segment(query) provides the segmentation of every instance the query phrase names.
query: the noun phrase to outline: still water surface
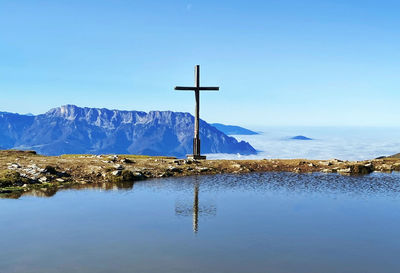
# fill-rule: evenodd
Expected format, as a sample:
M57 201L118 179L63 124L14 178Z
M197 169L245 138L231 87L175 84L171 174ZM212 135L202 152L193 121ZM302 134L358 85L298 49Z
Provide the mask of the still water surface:
M314 272L400 272L400 174L373 174L361 177L350 177L320 174L267 173L264 174L224 175L151 180L105 190L100 187L63 190L48 198L27 195L17 199L0 199L0 272L87 272Z

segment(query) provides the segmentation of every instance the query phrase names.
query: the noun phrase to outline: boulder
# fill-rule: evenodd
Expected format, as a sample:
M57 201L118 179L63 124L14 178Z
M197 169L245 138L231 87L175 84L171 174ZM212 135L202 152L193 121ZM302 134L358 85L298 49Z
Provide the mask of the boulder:
M173 172L180 173L183 171L181 170L183 169L172 166L170 166L168 169L168 171Z
M113 167L117 170L123 170L124 168L124 166L120 164L117 164Z
M41 177L37 180L42 183L47 182L48 178L47 180L47 177L43 176L44 177Z
M120 176L122 172L121 170L116 170L110 173L114 176Z

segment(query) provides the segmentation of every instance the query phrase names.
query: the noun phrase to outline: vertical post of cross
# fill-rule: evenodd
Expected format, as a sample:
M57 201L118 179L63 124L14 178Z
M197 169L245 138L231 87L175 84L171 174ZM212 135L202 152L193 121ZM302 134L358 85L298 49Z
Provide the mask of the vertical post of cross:
M199 91L200 85L200 66L196 64L195 69L195 102L196 100L195 109L195 123L194 130L193 151L193 155L198 156L200 156L200 142L199 129L199 125L200 119L199 121L200 113L200 97L199 99L200 93L200 89Z

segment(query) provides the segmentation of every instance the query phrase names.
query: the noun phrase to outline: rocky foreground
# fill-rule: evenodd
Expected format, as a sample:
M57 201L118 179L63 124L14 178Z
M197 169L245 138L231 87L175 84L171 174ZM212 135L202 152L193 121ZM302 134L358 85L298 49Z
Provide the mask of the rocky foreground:
M121 182L142 180L150 178L159 178L164 177L230 173L234 174L256 172L285 172L308 173L312 172L335 173L343 175L364 175L373 172L385 172L400 171L400 158L383 158L371 160L353 162L334 159L330 160L280 159L248 160L207 160L201 161L178 159L171 157L155 157L128 155L77 155L45 156L39 155L32 151L19 151L8 150L0 152L0 196L18 195L31 190L49 191L74 185Z

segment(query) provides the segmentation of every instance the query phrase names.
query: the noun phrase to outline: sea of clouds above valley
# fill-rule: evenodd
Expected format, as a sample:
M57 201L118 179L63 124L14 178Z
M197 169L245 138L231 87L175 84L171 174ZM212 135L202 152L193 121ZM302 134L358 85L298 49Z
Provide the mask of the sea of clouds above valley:
M268 127L264 128L258 128L260 135L238 135L232 136L239 140L248 141L255 149L260 152L256 155L246 156L230 154L208 154L208 159L252 159L275 158L285 159L292 158L323 159L328 159L335 158L345 160L365 160L374 158L384 155L391 155L400 152L400 128L360 127L287 127ZM303 135L314 140L289 140L289 138L298 135Z

